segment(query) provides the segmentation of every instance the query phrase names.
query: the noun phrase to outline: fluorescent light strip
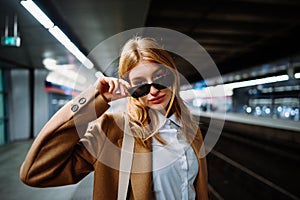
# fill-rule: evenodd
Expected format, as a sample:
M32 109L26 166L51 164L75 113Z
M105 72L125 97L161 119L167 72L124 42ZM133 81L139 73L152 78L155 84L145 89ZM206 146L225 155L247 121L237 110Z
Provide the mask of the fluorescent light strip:
M93 69L94 65L71 41L61 30L60 28L54 25L54 24L32 0L24 0L20 2L44 27L64 46L80 61L83 65L89 69Z
M48 29L54 26L54 24L35 3L31 0L26 0L28 1L23 1L19 2L35 17L46 29Z
M233 89L238 88L263 84L285 81L289 79L289 75L279 75L281 76L276 76L258 79L246 81L238 82L213 86L211 86L207 87L202 90L197 90L193 89L180 92L181 95L185 96L185 99L191 99L196 97L201 98L213 97L232 96L233 92ZM299 79L300 77L300 72L299 75Z
M281 76L276 76L264 78L252 80L247 81L237 82L226 84L223 85L231 89L244 87L257 85L271 83L283 81L285 81L289 79L288 75L279 75Z
M48 30L55 38L69 50L75 57L89 69L93 68L93 63L88 59L86 57L70 40L61 30L59 27L55 26Z

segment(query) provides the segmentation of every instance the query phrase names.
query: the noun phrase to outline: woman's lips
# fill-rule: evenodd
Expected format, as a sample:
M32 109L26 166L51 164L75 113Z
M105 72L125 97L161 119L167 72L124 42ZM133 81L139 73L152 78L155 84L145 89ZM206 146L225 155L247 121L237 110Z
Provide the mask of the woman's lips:
M154 104L158 104L162 102L163 102L165 95L163 95L161 96L149 99L150 102Z

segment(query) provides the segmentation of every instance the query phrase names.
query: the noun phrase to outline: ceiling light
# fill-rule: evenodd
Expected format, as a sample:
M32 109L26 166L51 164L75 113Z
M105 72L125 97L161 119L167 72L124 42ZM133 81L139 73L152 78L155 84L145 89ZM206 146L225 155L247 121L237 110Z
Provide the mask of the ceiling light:
M82 91L87 87L85 84L87 80L84 76L78 73L71 70L58 70L56 71L52 71L47 75L46 80L48 82L50 82L58 85L65 86L71 88L75 90Z
M93 69L94 65L71 41L61 30L60 28L54 25L54 24L36 4L31 0L24 0L20 2L44 27L64 46L80 61L83 65L89 69Z
M45 67L49 70L54 71L59 70L57 71L64 70L72 70L76 69L76 66L73 64L64 64L60 65L45 65Z
M42 61L45 67L46 66L47 67L48 66L52 66L57 64L57 61L55 59L49 58L44 58L46 59L42 59L44 60Z
M184 91L180 91L180 96L186 100L189 99L197 98L216 97L228 96L232 96L233 94L233 89L238 88L252 86L276 82L285 81L289 79L289 75L281 75L279 76L275 76L264 78L246 81L224 84L213 86L206 87L201 90L197 90L193 89ZM300 73L298 73L299 79L300 77ZM296 78L296 73L295 76Z
M54 37L70 51L79 61L89 69L93 68L93 64L70 40L61 30L59 27L55 26L51 28L50 27L49 31Z
M20 2L39 22L47 29L48 29L54 26L54 24L35 3L31 0L27 0L27 1L24 0Z
M224 86L229 88L231 89L244 87L258 85L264 84L277 82L284 81L288 80L289 79L288 75L282 75L278 76L274 76L265 78L251 80L247 81L237 82L226 84Z

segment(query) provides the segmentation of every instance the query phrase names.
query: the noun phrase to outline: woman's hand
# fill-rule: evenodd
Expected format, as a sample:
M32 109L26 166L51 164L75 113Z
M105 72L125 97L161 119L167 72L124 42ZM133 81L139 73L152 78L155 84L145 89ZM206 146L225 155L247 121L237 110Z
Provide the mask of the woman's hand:
M105 97L107 101L111 101L126 97L129 95L126 89L130 87L130 84L124 80L112 77L106 77L102 76L104 77L100 77L95 84L97 89L99 90L100 94L104 96Z

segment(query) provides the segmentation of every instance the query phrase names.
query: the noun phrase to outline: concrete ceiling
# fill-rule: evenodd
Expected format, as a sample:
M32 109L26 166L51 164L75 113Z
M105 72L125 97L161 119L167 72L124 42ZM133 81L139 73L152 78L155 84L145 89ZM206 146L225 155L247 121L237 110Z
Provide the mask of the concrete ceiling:
M116 34L126 30L142 27L163 27L181 32L199 42L210 55L216 64L221 74L226 74L294 55L300 52L300 0L206 0L196 1L188 0L184 1L180 0L165 1L153 0L75 0L34 0L53 21L57 25L62 29L84 54L88 55L100 42ZM19 34L22 40L20 48L4 46L0 46L0 59L1 67L36 68L44 68L42 62L43 58L52 57L63 63L77 63L76 59L22 7L19 0L0 0L0 25L2 36L4 32L4 24L6 15L10 20L10 26L12 30L12 21L15 13L18 17ZM189 81L197 81L200 77L193 75L191 67L187 65L180 69Z

